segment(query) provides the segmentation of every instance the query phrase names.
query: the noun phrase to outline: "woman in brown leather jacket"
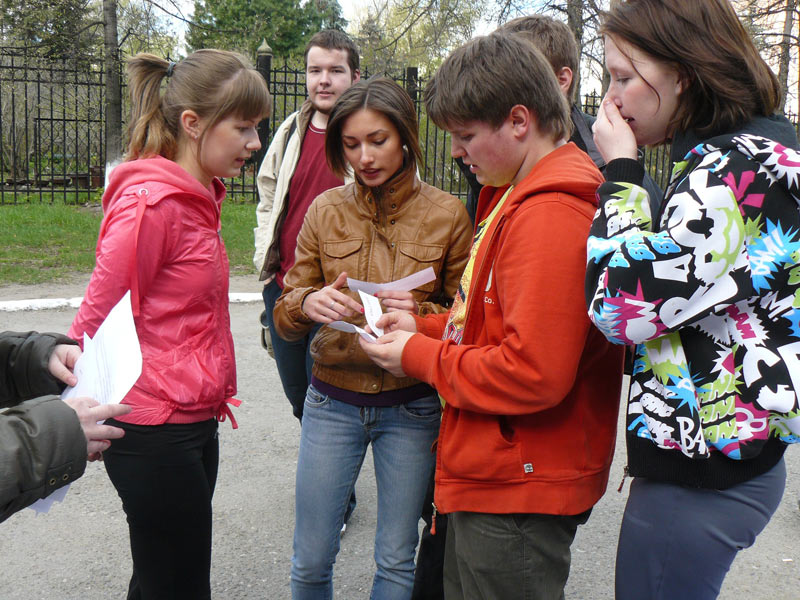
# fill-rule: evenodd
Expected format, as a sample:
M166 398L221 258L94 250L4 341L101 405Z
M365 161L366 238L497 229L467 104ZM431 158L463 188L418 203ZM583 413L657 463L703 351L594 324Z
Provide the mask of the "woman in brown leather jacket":
M352 167L356 182L328 191L316 198L307 214L297 242L296 262L285 277L285 288L274 309L276 332L287 340L301 337L316 324L344 320L366 328L357 293L347 287L347 277L375 283L392 282L432 266L436 279L407 292L378 292L384 311L407 310L422 314L446 311L456 291L471 245L471 224L461 201L419 180L416 168L421 159L417 121L412 101L402 87L383 77L355 84L340 97L330 114L326 138L326 155L333 172L341 176ZM414 552L418 539L418 521L434 461L431 447L438 434L440 401L432 387L410 378L396 378L373 363L359 347L356 334L322 326L310 348L315 362L305 404L296 480L296 519L291 574L292 598L332 598L332 569L339 546L339 532L368 444L372 444L378 495L375 553L376 569L371 598L386 600L410 598L414 576Z

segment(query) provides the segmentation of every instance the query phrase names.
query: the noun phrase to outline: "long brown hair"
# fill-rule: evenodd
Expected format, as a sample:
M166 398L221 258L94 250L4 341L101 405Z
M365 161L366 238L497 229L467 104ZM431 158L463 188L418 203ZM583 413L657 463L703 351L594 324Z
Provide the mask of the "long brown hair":
M422 164L423 160L418 138L418 123L413 103L407 92L395 82L385 77L373 77L368 80L358 82L346 90L335 103L330 113L326 130L325 143L327 160L332 172L338 176L343 178L348 169L348 163L344 153L342 139L342 128L347 118L362 109L370 109L380 113L387 117L397 129L403 144L408 150L409 167L415 169L417 164Z
M209 120L199 141L201 145L205 133L224 117L234 114L246 119L262 119L270 114L271 98L264 79L243 56L233 52L211 49L197 50L176 64L151 54L140 53L127 60L127 67L131 100L131 115L129 129L129 143L125 160L161 155L172 160L177 149L181 112L192 109L200 118ZM166 86L161 87L166 77Z
M676 69L683 83L679 104L669 126L670 131L695 130L700 136L735 130L756 115L772 115L780 104L780 86L774 74L759 54L752 40L740 22L728 0L612 0L610 9L602 15L601 33L633 45L644 53Z

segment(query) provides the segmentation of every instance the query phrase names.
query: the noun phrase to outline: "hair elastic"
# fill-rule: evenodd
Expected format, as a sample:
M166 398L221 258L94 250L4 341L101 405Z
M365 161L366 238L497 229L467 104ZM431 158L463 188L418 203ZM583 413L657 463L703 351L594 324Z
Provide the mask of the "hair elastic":
M166 77L171 77L173 73L176 62L172 61L170 61L166 71Z

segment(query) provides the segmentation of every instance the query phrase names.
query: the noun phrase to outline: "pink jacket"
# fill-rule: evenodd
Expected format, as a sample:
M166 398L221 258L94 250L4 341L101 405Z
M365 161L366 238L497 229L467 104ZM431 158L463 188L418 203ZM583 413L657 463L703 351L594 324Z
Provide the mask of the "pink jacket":
M132 412L118 420L136 424L190 423L231 414L227 404L236 392L235 360L228 308L229 266L224 244L220 234L220 210L226 189L218 178L207 189L174 162L161 157L126 162L114 169L103 198L104 215L96 250L96 265L81 306L68 335L82 342L84 332L92 336L110 310L128 290L132 289L132 302L143 358L142 375L123 402L133 406Z

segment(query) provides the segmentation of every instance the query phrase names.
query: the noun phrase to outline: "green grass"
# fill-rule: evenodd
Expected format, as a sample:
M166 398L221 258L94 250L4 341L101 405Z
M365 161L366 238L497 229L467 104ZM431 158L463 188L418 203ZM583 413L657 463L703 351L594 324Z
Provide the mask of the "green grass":
M0 205L0 284L35 284L67 278L78 274L91 272L94 266L95 250L102 214L98 206L36 204ZM255 273L251 261L253 250L253 228L255 224L255 204L225 202L222 213L222 232L229 256L232 274Z

